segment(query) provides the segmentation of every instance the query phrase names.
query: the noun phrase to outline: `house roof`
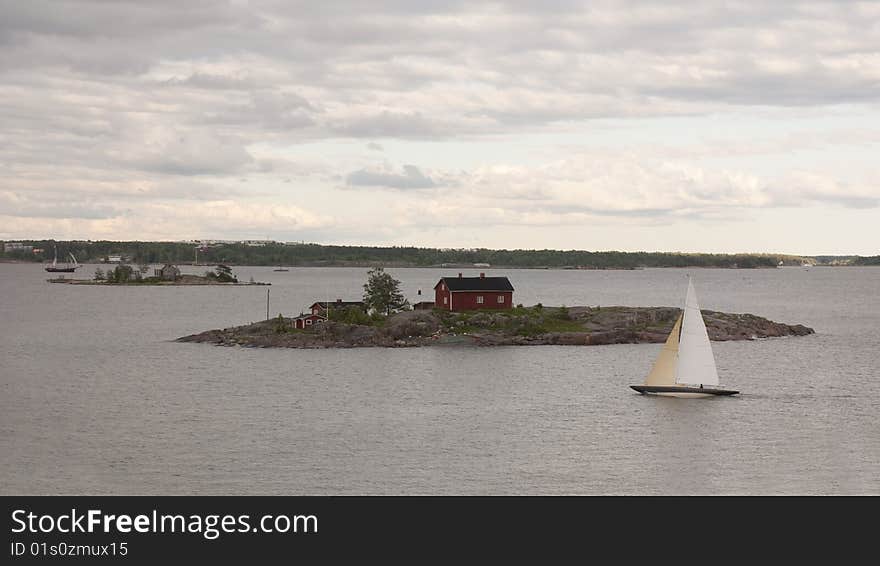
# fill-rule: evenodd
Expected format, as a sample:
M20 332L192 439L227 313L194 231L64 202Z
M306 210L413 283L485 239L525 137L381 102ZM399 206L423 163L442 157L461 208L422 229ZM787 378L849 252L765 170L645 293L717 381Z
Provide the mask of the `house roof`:
M294 318L294 320L301 320L313 318L318 318L326 320L327 318L326 316L319 314L313 314L309 313L307 314L301 313L300 315Z
M321 308L326 309L329 303L330 308L353 307L364 308L364 301L320 301L312 304L309 308L313 308L318 305Z
M500 291L511 292L515 290L507 277L442 277L440 281L435 285L435 289L442 282L446 284L447 288L451 291Z

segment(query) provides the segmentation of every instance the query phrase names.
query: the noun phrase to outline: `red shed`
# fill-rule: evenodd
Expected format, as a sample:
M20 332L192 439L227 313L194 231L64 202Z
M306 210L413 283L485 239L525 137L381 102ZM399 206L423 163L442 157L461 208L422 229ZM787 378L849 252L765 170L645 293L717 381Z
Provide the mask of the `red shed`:
M463 277L460 272L457 277L443 277L435 286L435 307L455 311L459 311L483 309L505 309L512 308L514 289L507 277L485 277L485 273L480 273L480 277Z
M314 325L323 323L327 320L326 317L318 314L301 314L300 316L294 319L294 328L301 329L309 328Z

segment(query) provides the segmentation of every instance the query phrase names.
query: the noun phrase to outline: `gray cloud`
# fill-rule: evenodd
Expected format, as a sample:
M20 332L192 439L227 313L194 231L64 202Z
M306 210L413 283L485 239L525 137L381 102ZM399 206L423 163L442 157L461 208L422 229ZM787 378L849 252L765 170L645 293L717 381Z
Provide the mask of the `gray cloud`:
M115 207L100 203L95 199L91 199L74 203L62 201L47 201L40 199L35 199L30 196L5 191L0 193L0 214L11 217L63 219L67 218L84 219L105 219L114 217L120 214L120 210Z
M213 175L232 174L241 170L244 165L251 163L253 159L240 143L234 140L226 140L199 132L179 133L171 131L151 143L146 143L144 148L135 148L131 156L123 156L123 161L134 167L147 171L171 175Z
M448 129L444 132L444 128L434 120L425 117L419 112L405 112L383 111L372 115L358 116L340 120L330 126L332 131L340 135L355 137L382 137L415 138L445 137L451 133Z
M489 169L508 160L492 146L498 140L548 147L530 134L585 134L597 119L727 116L743 110L777 112L790 106L804 112L829 112L844 107L875 108L880 99L880 7L876 3L815 1L719 3L554 0L538 3L520 0L487 4L425 0L295 2L204 0L180 1L0 0L0 188L16 195L15 214L35 217L68 211L71 217L105 216L126 208L127 202L222 201L232 193L245 202L280 193L293 208L280 221L264 208L266 227L296 217L304 186L323 191L328 185L404 189L459 186L477 209L500 222L552 222L564 209L631 217L687 210L836 203L858 208L878 206L876 183L840 181L817 164L819 180L776 175L712 175L711 164L694 176L662 170L645 158L608 171L569 162L556 166L507 167L507 172ZM458 147L431 164L422 153L394 156L432 168L363 168L363 145L380 152L386 139L466 142L485 154L462 157ZM726 147L670 147L669 152L708 151L715 158L729 155ZM71 199L106 193L111 203L84 199L82 207ZM297 180L281 190L270 187L272 178ZM758 140L738 150L741 158L761 147ZM409 191L405 198L431 198L432 191ZM461 165L468 172L440 173L437 168ZM439 202L438 219L451 217ZM700 154L682 159L700 165ZM58 204L40 208L47 196ZM208 209L228 215L228 206Z
M398 173L386 171L372 171L363 169L349 173L345 180L349 186L362 186L383 187L399 189L418 189L433 188L438 185L431 178L426 176L415 165L404 165L402 173Z
M694 4L670 2L553 2L552 7L513 1L484 6L465 3L399 2L310 4L269 2L95 2L75 0L21 2L0 0L4 16L0 26L0 67L3 83L43 97L84 86L102 86L107 100L132 99L207 125L223 124L238 129L254 140L263 132L318 138L343 136L429 139L487 134L602 117L656 116L710 112L722 105L820 105L879 101L877 50L880 13L868 3L796 2L782 6L761 2ZM55 108L76 114L82 102L67 99ZM48 75L55 78L40 87L33 83Z
M313 115L320 111L303 97L293 93L267 92L252 92L245 103L219 103L202 113L201 120L206 124L213 125L218 124L236 126L242 129L255 129L269 132L298 130L313 125L315 121Z
M174 86L192 87L204 89L231 90L249 90L256 87L255 83L247 78L228 76L209 73L195 72L182 79L175 77L167 80L167 85Z

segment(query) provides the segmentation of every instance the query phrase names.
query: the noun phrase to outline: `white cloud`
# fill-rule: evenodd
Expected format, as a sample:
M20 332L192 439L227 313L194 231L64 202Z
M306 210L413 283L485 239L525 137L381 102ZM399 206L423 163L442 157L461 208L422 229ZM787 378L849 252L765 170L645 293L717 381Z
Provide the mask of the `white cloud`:
M109 150L108 153L135 168L162 174L181 175L229 174L237 172L254 160L241 143L235 140L226 140L199 130L184 131L159 129L159 130L145 131L140 144L132 141L120 151Z
M357 186L380 187L399 189L420 189L435 188L437 185L431 177L424 175L420 169L413 165L404 165L399 173L388 168L376 169L362 169L349 173L346 178L348 186Z
M399 225L460 225L487 226L580 224L600 218L619 218L632 222L651 223L685 217L732 217L745 211L781 207L799 208L816 205L839 205L857 208L875 208L880 206L880 170L862 183L843 183L816 172L796 172L780 178L767 178L736 171L709 169L684 162L667 161L643 156L606 153L580 154L534 167L494 165L458 174L442 173L455 187L441 193L424 193L397 205L395 217Z
M0 235L24 232L36 235L55 234L59 237L84 239L88 238L131 239L131 233L142 239L184 239L193 237L216 238L226 235L231 238L249 239L270 236L281 239L292 238L310 231L332 228L335 222L333 216L319 214L294 206L266 204L243 204L235 201L209 201L186 205L160 202L142 205L134 209L119 210L104 219L74 214L64 217L54 214L45 215L9 216L0 212L0 223L4 227Z

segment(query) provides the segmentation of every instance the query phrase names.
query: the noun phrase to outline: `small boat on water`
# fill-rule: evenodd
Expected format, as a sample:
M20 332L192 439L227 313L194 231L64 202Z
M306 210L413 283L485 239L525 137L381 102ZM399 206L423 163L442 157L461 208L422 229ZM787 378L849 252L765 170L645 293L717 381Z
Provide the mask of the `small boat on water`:
M279 265L279 267L273 270L273 271L278 272L287 272L290 270Z
M46 272L59 273L72 273L81 266L77 261L74 255L70 252L68 253L69 257L72 261L72 263L69 262L62 266L58 264L57 249L57 245L55 248L54 258L52 264L45 267Z
M633 389L643 394L690 398L735 395L738 391L718 388L719 381L714 357L692 280L689 275L687 292L684 308L676 322L644 384L629 386Z

